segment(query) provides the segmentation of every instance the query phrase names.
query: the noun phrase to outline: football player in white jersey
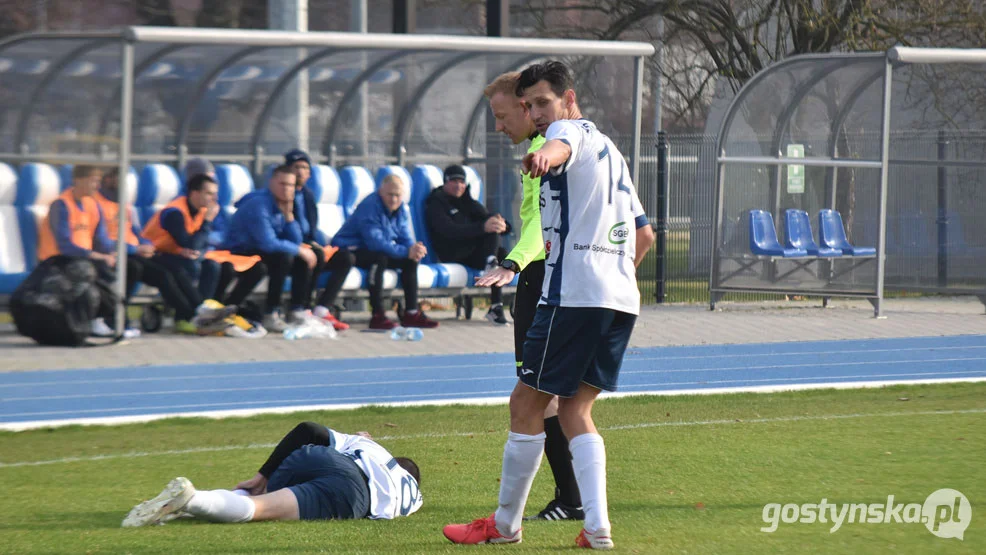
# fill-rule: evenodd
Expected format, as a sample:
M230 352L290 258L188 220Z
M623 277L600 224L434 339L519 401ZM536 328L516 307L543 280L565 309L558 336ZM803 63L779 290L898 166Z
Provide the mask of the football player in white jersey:
M272 520L389 519L412 514L421 507L423 500L419 487L421 473L412 459L394 457L364 432L347 435L312 422L305 422L298 425L282 439L254 477L238 484L234 490L196 490L188 479L181 477L173 479L158 496L135 506L123 521L123 528L165 523L181 515L224 523Z
M525 156L522 169L540 180L541 223L546 254L546 270L540 303L524 347L524 362L510 401L511 429L504 450L498 508L493 515L467 524L450 524L442 531L451 542L468 544L520 542L523 509L544 450L543 412L554 394L559 397L558 415L569 445L585 514L584 528L576 539L577 546L607 550L613 547L606 495L605 447L591 417L592 405L601 390L615 391L621 363L640 307L635 270L655 240L621 152L593 123L581 118L570 70L558 61L529 66L521 74L517 87L539 132L547 138L544 147Z

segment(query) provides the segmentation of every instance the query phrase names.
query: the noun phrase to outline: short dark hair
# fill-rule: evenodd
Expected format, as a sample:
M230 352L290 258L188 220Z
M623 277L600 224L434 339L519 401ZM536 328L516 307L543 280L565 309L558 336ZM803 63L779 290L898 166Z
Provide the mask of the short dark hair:
M283 164L276 167L272 172L271 177L277 174L287 174L296 177L296 173L288 164Z
M412 476L420 487L421 482L420 471L418 466L411 458L395 457L396 462Z
M97 174L101 174L103 170L101 167L94 165L82 164L78 164L72 167L72 179L80 179L89 177Z
M551 60L545 62L531 65L521 72L517 82L516 96L523 96L525 90L543 80L548 82L553 92L558 96L562 96L566 90L574 89L574 80L570 69L562 62Z
M211 183L216 184L217 182L213 178L206 174L197 174L188 180L186 186L187 192L201 191L204 187L206 183Z

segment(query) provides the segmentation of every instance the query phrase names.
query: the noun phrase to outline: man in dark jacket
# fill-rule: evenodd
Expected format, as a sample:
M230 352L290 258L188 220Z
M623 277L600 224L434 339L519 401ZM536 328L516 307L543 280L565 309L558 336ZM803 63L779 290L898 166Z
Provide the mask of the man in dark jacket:
M433 247L440 261L444 263L458 263L474 269L488 269L496 266L507 254L500 244L500 235L510 231L510 226L499 213L491 215L483 204L472 198L466 180L466 174L463 166L453 165L445 169L443 177L444 185L432 191L426 202L426 224ZM502 292L500 287L494 285L491 289L491 307L486 316L495 325L507 325L502 304Z
M317 272L328 272L329 277L312 310L313 315L331 325L338 331L347 330L349 325L336 319L330 311L350 272L355 263L355 257L352 252L331 247L329 238L318 226L318 208L315 195L308 185L312 172L311 160L307 153L299 149L295 149L285 154L285 165L291 168L297 176L295 199L295 218L301 227L304 243L309 245L315 253L318 261ZM309 294L305 299L309 301L318 284L318 273L312 277Z

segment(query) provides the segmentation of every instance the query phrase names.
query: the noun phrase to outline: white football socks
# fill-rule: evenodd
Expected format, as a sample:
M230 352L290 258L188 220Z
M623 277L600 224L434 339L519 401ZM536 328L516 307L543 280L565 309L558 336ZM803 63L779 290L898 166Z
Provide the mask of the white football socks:
M498 508L494 516L498 531L505 536L513 536L521 527L525 505L535 476L541 461L544 448L545 434L528 435L510 432L504 450Z
M250 497L240 495L228 490L198 490L189 501L184 510L194 515L211 521L226 523L248 522L253 518L255 511L255 503Z
M606 454L603 439L599 434L585 433L569 440L569 448L572 454L572 463L582 500L583 508L585 515L584 528L589 532L593 533L602 528L610 529L611 525L608 516L608 503L606 491Z

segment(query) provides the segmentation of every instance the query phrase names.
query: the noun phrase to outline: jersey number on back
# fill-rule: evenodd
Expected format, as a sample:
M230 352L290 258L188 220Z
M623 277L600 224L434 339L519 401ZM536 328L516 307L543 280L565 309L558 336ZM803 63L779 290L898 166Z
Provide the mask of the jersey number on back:
M408 476L404 476L402 479L401 488L401 499L400 516L407 516L411 511L417 501L419 491L417 482L412 478Z

